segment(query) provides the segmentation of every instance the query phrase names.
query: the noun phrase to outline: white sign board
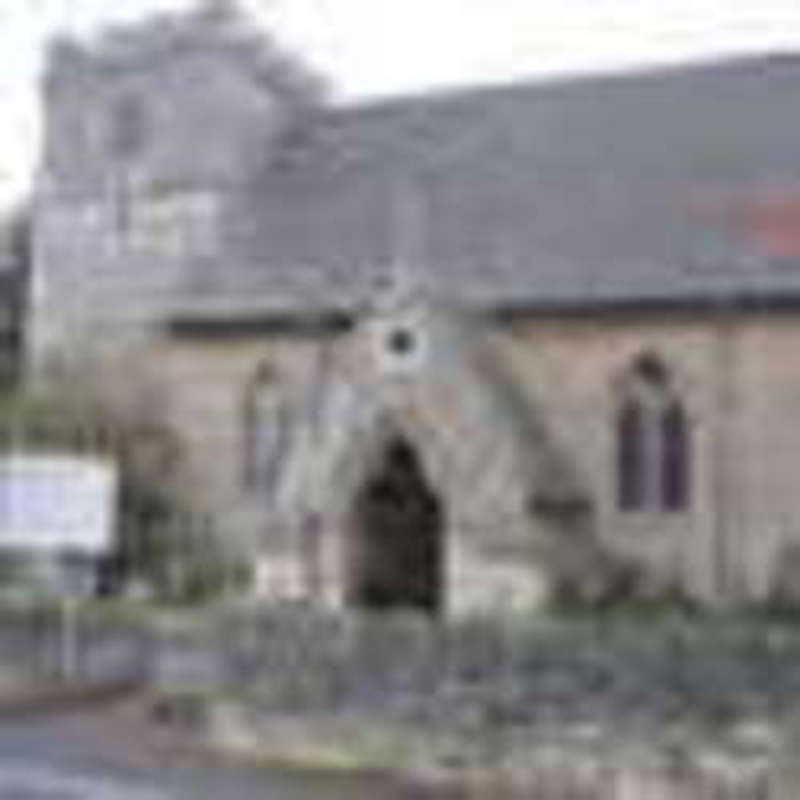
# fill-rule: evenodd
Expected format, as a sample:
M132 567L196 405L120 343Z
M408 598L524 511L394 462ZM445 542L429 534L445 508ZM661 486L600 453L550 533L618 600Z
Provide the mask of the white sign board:
M114 528L117 491L117 472L114 463L100 459L68 456L15 454L0 458L0 547L43 549L74 549L90 554L101 553L110 547Z

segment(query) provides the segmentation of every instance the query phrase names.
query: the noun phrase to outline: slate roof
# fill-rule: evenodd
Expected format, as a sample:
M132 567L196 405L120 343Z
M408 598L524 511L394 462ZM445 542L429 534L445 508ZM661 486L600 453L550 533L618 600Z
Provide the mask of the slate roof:
M800 297L800 243L795 251L782 245L800 189L800 55L775 54L626 74L531 83L420 96L324 111L310 130L289 131L250 185L229 203L223 226L225 258L194 270L186 287L191 308L242 310L260 305L354 307L369 293L369 282L397 260L413 264L436 297L481 308L588 308L594 306L784 301Z

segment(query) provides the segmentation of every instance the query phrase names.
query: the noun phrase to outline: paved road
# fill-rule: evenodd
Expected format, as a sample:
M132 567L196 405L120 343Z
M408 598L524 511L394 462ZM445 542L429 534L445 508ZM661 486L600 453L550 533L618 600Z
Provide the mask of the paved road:
M109 759L107 750L96 746L97 727L88 726L89 734L74 717L42 717L0 722L0 800L213 800L250 800L254 798L270 800L371 800L376 797L386 800L408 800L409 793L394 791L376 778L350 779L332 776L301 776L289 773L234 769L203 769L195 767L143 767L123 766L123 759Z

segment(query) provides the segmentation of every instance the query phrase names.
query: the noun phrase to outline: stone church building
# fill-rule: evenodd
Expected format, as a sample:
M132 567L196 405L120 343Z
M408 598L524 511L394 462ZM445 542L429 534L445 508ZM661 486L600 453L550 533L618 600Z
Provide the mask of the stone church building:
M447 614L536 605L556 589L597 598L614 589L647 595L670 591L708 603L762 601L793 581L800 546L800 57L766 56L626 74L532 82L349 105L325 103L314 79L235 15L201 11L107 31L92 43L54 42L43 86L44 144L34 199L28 359L33 380L91 359L111 381L122 365L141 363L158 390L158 409L183 442L180 491L213 517L218 535L249 547L257 566L256 590L266 601L305 600L330 606L415 606Z

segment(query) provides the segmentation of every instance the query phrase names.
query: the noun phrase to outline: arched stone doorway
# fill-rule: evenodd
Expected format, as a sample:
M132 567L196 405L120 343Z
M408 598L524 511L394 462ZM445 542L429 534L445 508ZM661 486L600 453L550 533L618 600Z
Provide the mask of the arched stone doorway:
M443 603L443 542L444 516L441 501L426 480L417 452L406 439L398 436L389 440L384 447L376 469L368 476L356 493L353 504L348 589L348 605L379 610L399 608L414 608L433 614L439 612Z

